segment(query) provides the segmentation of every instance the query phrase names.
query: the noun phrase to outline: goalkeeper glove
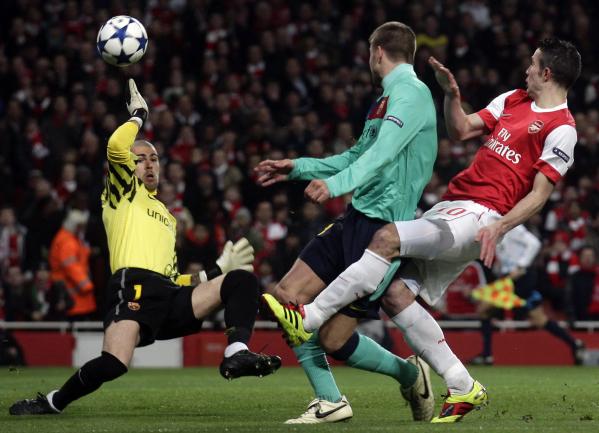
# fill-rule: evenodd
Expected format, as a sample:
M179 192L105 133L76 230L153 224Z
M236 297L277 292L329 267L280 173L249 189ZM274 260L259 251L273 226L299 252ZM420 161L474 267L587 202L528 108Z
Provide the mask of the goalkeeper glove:
M134 79L129 79L128 95L127 100L127 108L131 116L131 120L137 122L140 128L146 120L148 115L148 107L146 102L139 92L135 83Z
M249 272L253 272L254 250L246 238L242 238L234 244L230 241L227 241L220 257L216 260L217 268L207 272L203 271L200 272L200 281L203 282L207 281L219 275L224 274L236 269L244 270Z

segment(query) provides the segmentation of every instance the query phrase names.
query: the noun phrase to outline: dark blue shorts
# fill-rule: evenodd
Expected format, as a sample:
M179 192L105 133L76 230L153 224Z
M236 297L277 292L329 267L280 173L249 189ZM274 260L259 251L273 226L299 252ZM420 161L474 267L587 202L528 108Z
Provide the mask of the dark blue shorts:
M348 205L345 214L326 227L302 250L299 257L328 285L351 264L355 262L361 257L368 246L375 232L388 222L369 217L354 209L352 205ZM355 302L339 311L350 317L379 319L379 301L370 302L367 297Z
M536 270L529 268L523 276L514 281L514 293L518 296L526 301L525 309L529 311L537 307L542 304L543 300L541 293L537 290L538 284L538 276Z

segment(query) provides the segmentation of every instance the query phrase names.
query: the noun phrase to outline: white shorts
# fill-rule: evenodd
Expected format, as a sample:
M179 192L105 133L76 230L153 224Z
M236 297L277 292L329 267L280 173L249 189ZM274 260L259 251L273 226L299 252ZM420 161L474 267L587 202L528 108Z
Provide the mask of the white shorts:
M401 256L413 259L400 271L399 276L413 293L420 296L428 303L432 305L439 300L448 286L454 281L470 262L478 258L480 254L480 246L475 237L479 230L502 217L499 213L472 201L444 201L437 204L417 220L395 222L401 242L400 250Z

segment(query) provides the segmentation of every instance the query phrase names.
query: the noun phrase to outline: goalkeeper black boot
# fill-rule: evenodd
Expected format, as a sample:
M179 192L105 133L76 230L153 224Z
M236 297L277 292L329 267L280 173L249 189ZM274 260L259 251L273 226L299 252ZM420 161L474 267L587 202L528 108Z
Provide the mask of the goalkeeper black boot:
M273 356L264 354L259 354L246 350L241 350L229 357L224 358L220 365L220 372L223 377L229 380L243 376L255 376L262 377L273 373L281 367L281 358L277 356Z
M58 414L61 412L53 407L48 400L47 396L41 393L38 393L36 399L27 399L18 401L9 408L9 413L12 415L35 415L54 414Z

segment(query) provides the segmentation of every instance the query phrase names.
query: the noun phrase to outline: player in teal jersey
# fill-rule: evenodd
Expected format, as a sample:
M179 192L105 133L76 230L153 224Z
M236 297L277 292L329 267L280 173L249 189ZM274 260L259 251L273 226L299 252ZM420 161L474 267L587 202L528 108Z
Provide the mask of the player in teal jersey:
M489 399L487 391L480 382L475 381L447 344L442 330L431 315L416 300L417 295L430 305L434 304L469 262L478 257L489 267L493 262L497 244L504 235L542 209L552 192L555 184L562 178L573 162L574 147L577 141L575 122L567 107L567 93L581 73L581 56L571 43L555 38L541 40L526 71L526 89L517 89L497 97L484 110L468 115L462 109L459 87L452 72L431 56L429 62L445 95L444 106L445 122L451 138L462 140L490 133L492 147L482 146L470 167L453 178L443 199L417 220L395 222L378 231L369 246L378 256L390 260L400 257L408 259L382 299L383 308L401 331L413 350L427 360L446 383L448 392L439 415L433 419L432 423L456 423L473 410L486 405ZM363 258L352 264L310 304L291 310L270 300L271 309L291 340L305 341L313 329L319 329L320 343L330 351L330 336L333 343L348 331L337 320L337 329L331 328L332 313L355 299L354 294L362 295L365 287L375 290L377 283L384 280L390 262L379 261L380 266L373 266L371 261ZM544 125L549 125L540 136L536 135Z
M306 197L318 203L353 191L352 201L343 217L327 227L308 244L290 270L274 289L273 295L281 302L305 303L311 300L344 270L364 254L373 267L379 266L382 258L364 251L376 230L392 220L413 220L418 200L431 176L437 149L436 112L430 91L417 77L412 66L416 45L413 31L402 23L388 22L376 29L370 37L370 67L374 83L383 85L383 92L368 113L363 132L356 144L344 153L323 159L301 158L293 160L263 161L257 167L260 183L266 186L288 179L312 180L305 191ZM338 336L336 347L328 353L352 366L389 375L399 381L403 395L411 402L414 419L431 420L434 402L428 377L428 366L416 358L404 360L392 354L370 339L353 332L359 318L378 317L379 305L362 300L349 306L336 318L348 332ZM352 416L351 407L336 387L316 334L312 339L294 350L315 391L316 397L304 414L288 423L314 423L338 421ZM398 261L388 271L385 286L400 265Z

